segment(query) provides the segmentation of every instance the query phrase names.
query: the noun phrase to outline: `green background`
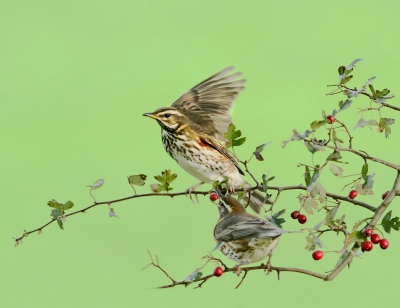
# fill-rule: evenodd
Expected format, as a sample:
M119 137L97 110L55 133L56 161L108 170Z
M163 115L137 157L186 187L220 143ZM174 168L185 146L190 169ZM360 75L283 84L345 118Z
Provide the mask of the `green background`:
M46 202L53 198L61 202L72 200L76 210L92 203L87 186L100 178L105 178L105 185L94 193L100 201L133 195L125 176L141 173L149 175L146 186L138 189L140 193L148 192L154 176L167 168L179 174L173 188L180 192L198 181L187 174L162 150L159 125L141 114L173 103L181 94L199 82L227 66L235 65L248 80L245 91L237 98L233 114L234 122L247 138L246 144L237 151L244 160L262 143L274 140L264 151L265 162L253 162L251 166L258 179L269 170L276 178L273 185L295 185L303 182L298 162L310 163L310 155L301 143L291 143L284 150L280 146L281 141L290 138L293 127L303 132L311 122L321 118L320 109L333 110L342 96L325 97L326 85L338 82L337 68L360 57L366 60L357 66L352 86L362 86L369 77L376 75L375 88L387 87L400 94L399 11L398 1L54 1L34 1L0 1L0 80L1 170L0 185L2 189L0 255L1 290L0 303L2 307L188 307L261 305L270 307L367 306L390 303L397 298L400 248L400 234L389 235L390 247L386 252L377 248L361 259L357 259L332 282L325 282L301 274L283 273L279 282L274 273L266 277L261 271L250 273L239 290L232 290L239 280L232 273L209 281L199 290L180 287L167 290L153 289L169 282L157 268L142 269L149 261L147 250L159 255L163 267L176 279L182 279L202 263L201 257L214 247L212 233L218 215L215 207L205 196L195 205L187 198L145 198L127 201L113 206L120 219L109 218L107 205L68 218L62 232L55 223L45 229L43 235L32 234L14 249L12 238L46 223L50 217ZM283 237L272 261L273 265L304 268L322 273L333 269L338 254L329 254L316 263L305 249L305 235L294 234ZM399 127L396 123L389 139L367 128L354 131L354 147L393 162L398 162ZM393 171L371 163L370 170L375 172L375 196L357 198L378 206L382 192L390 188L395 175ZM282 195L276 209L287 208L285 229L299 229L300 225L291 220L288 213L298 208L297 191ZM346 213L350 224L371 214L365 210L343 202L340 214ZM352 128L359 119L356 106L368 106L367 98L361 98L340 117ZM337 193L351 180L334 178L329 171L323 174L322 181L328 190ZM346 155L345 175L359 172L363 160ZM329 249L340 249L343 238L332 235L323 238ZM308 227L316 225L325 215L309 216ZM395 200L391 208L399 215L399 201ZM394 112L383 110L383 117L397 117ZM316 161L323 161L328 153L316 154ZM211 264L203 270L206 275L214 269ZM365 118L376 118L376 114L368 114Z

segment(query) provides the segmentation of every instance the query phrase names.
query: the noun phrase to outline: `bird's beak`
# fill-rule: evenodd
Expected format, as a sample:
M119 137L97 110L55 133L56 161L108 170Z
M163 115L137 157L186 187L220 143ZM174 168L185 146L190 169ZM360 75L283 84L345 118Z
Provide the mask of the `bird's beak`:
M156 118L155 115L154 115L151 113L145 113L141 116L144 116L149 117L155 119Z
M222 197L226 197L217 189L215 189L215 191L220 198Z

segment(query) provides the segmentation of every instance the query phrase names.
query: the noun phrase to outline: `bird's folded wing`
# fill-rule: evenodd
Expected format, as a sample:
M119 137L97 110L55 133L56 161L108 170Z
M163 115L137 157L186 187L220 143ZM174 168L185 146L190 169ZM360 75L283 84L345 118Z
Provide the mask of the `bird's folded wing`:
M245 221L241 221L235 224L230 225L229 227L225 227L221 224L220 228L216 228L214 236L217 241L229 241L247 238L274 238L281 235L284 231L279 228L271 223L268 222L261 219L250 219Z
M244 173L239 166L236 161L234 157L231 156L229 152L225 149L219 141L213 137L208 135L204 133L199 132L200 141L207 144L218 151L219 152L227 158L232 161L232 162L238 170L240 174L244 175Z
M236 80L241 76L240 72L228 75L235 67L229 67L203 81L184 94L171 105L178 109L194 123L201 126L212 136L220 140L225 140L224 136L228 127L232 122L230 111L233 105L235 99L244 88L245 79Z

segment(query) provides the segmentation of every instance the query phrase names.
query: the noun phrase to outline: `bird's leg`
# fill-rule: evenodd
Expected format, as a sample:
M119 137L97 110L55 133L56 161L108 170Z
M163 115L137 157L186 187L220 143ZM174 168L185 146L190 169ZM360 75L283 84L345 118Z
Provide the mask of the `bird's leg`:
M242 264L240 263L239 263L234 266L235 270L234 273L238 276L240 276L241 270L240 265Z
M193 203L195 203L192 197L192 193L194 193L197 203L199 202L198 197L196 193L196 189L203 184L205 183L203 182L201 182L197 184L188 188L186 191L186 193L188 193L190 198Z
M271 272L272 272L271 266L272 268L271 261L270 263L271 256L268 257L268 262L266 263L266 267L265 265L267 271L267 275Z

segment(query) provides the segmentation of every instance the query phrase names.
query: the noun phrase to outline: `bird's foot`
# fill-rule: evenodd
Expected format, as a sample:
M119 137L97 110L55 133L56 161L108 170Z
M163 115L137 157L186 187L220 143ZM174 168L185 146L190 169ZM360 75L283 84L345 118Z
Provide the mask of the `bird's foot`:
M240 274L242 270L240 267L240 264L238 264L234 266L235 269L234 273L238 276L240 276Z
M200 182L202 183L199 183L193 186L189 187L186 191L187 194L188 192L191 201L194 203L200 203L199 202L198 197L196 191L197 188L203 184L204 184L204 182ZM192 195L193 193L195 197L194 197L193 199ZM194 198L195 198L196 202L194 200Z
M272 266L270 260L271 257L269 257L268 261L265 266L266 270L265 271L267 276L271 271L272 273Z

